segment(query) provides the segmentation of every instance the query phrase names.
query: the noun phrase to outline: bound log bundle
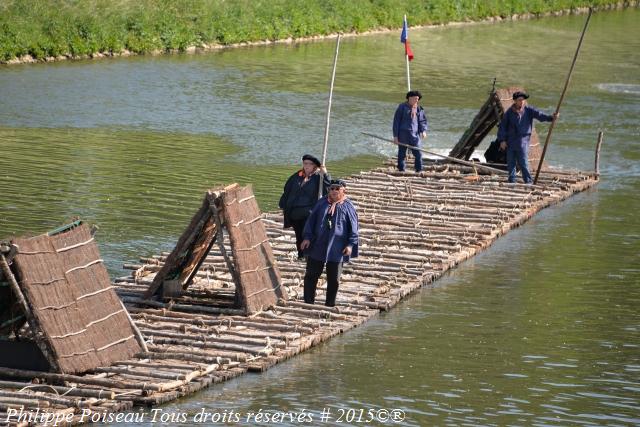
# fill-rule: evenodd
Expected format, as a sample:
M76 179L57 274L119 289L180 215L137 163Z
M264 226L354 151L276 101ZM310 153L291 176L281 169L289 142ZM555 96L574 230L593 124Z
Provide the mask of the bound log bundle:
M125 411L133 405L155 405L172 400L249 371L262 371L334 336L359 325L384 310L388 310L408 295L431 283L449 269L487 247L501 235L523 223L539 210L595 185L597 178L589 174L544 169L537 186L505 184L503 176L487 174L468 166L427 162L425 170L419 174L398 172L391 168L381 168L347 178L347 194L357 207L360 223L360 256L344 267L336 307L305 304L302 300L305 263L298 260L293 231L282 229L282 214L278 212L263 214L262 221L284 286L290 298L249 316L234 306L235 285L221 250L233 253L228 237L219 245L214 245L197 270L192 272L193 282L181 296L146 298L145 292L166 263L169 252L139 259L139 263L124 265L132 274L117 279L113 285L145 340L147 349L133 358L95 369L87 375L67 375L0 368L0 414L22 405L31 410L68 411L77 418L83 409L99 412ZM326 283L320 279L316 301L324 301Z

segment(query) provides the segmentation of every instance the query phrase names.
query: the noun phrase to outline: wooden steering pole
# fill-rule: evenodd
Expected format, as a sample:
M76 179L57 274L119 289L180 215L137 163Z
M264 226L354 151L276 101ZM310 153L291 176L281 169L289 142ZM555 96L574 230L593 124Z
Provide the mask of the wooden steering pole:
M329 132L331 110L333 93L336 70L340 43L341 35L340 32L337 36L334 58L332 73L330 83L330 89L326 117L323 147L322 158L321 162L322 166L325 166L326 160ZM318 192L318 199L322 198L324 177L324 172L320 171L320 176Z
M539 175L541 170L550 139L552 133L556 123L558 114L565 96L577 59L592 13L592 8L589 8L588 14L574 57L562 92L550 126L546 137L545 142L533 183L537 184Z

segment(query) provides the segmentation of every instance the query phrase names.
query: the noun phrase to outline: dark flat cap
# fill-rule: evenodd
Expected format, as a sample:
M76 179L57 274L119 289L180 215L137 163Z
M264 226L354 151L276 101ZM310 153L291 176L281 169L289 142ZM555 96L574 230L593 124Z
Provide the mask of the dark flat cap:
M529 95L526 93L521 91L517 91L512 94L513 100L515 100L519 98L529 99Z
M414 96L418 96L420 100L422 97L422 95L420 91L415 91L413 90L408 92L407 91L406 98L407 99Z
M332 180L330 181L330 185L338 185L342 187L346 188L346 183L344 180L340 179L335 179L337 180Z
M322 166L321 165L321 163L319 159L318 160L315 156L308 154L306 154L302 156L302 161L309 160L307 161L311 161L318 167Z

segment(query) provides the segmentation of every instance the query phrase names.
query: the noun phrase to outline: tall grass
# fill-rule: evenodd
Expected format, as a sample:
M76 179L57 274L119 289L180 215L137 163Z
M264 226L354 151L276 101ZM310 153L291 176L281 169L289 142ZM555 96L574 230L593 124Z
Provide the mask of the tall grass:
M528 12L534 14L586 6L602 6L617 2L608 0L353 0L1 0L0 5L0 60L6 61L26 54L38 59L61 55L86 55L94 53L117 53L127 50L137 53L156 51L183 50L189 47L215 43L226 44L250 41L296 38L333 33L400 27L404 13L410 15L412 25L481 19L492 16L506 16Z

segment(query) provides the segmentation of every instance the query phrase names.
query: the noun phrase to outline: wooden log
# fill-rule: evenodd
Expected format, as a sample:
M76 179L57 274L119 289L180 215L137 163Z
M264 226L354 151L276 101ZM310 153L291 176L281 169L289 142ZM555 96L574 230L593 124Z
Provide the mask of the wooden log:
M359 306L354 304L342 305L334 307L327 307L316 304L311 305L303 302L294 301L290 301L285 305L281 305L284 307L295 307L304 310L309 310L312 312L324 311L332 313L342 314L350 316L370 317L373 313L364 305ZM344 293L344 288L340 291ZM341 287L344 285L341 282Z
M409 191L400 188L390 189L387 193L378 191L373 186L359 193L357 189L350 192L351 195L370 198L374 200L386 200L403 201L410 205L418 203L447 204L463 204L472 206L476 205L490 207L519 206L523 197L541 196L542 191L529 188L511 188L505 185L497 184L483 184L480 190L469 190L469 184L464 188L460 185L448 182L429 186L417 186Z
M49 402L45 400L24 398L10 397L6 397L0 396L0 409L5 409L17 406L24 406L34 408L47 408L51 406Z
M234 362L229 358L209 354L205 352L197 352L163 351L155 351L159 349L165 350L163 347L156 347L152 346L152 351L144 356L154 360L160 360L175 359L185 361L191 361L201 363L213 364L227 367L228 366L233 366Z
M299 338L301 334L298 332L289 332L254 330L249 329L239 330L230 329L222 325L206 327L191 326L191 325L163 321L160 323L145 323L143 327L146 329L150 329L163 331L172 330L179 331L183 333L210 334L217 336L235 336L245 338L267 338L284 341Z
M206 341L208 342L201 342L184 338L181 339L177 338L169 338L157 337L153 339L155 343L160 345L164 344L169 345L177 345L207 349L215 349L238 352L239 353L244 353L254 355L266 355L271 354L271 350L265 347L261 348L252 347L244 345L240 345L221 343Z
M390 199L378 202L372 201L357 204L359 211L375 213L380 214L379 210L384 210L383 215L388 215L392 213L408 214L424 216L427 215L437 217L443 217L447 219L453 218L464 217L463 219L475 219L485 221L499 221L503 218L508 218L511 210L497 208L493 206L484 208L477 206L471 206L467 204L461 204L457 205L449 204L444 205L440 204L427 203L420 200L415 200L412 204L400 203L396 200Z
M114 366L124 365L127 366L136 366L153 369L177 370L186 373L194 371L202 371L207 370L211 366L217 367L216 363L213 365L197 363L186 363L180 360L170 360L167 362L155 362L152 360L144 357L139 360L130 360L117 362ZM140 353L140 355L150 354L148 353Z
M38 384L9 381L0 381L0 388L5 389L10 389L21 390L26 389L37 392L54 392L60 395L72 396L110 400L114 399L115 393L110 390L84 388L74 387L76 386L68 387L58 386L46 384Z
M69 383L99 386L109 388L132 389L162 391L163 387L156 384L137 382L118 381L101 378L86 376L81 376L44 372L26 370L22 370L0 367L0 377L11 378L20 378L25 379L42 378L55 383Z
M509 197L500 197L494 194L487 193L487 194L467 196L461 194L457 195L447 196L440 194L424 194L413 198L414 204L420 203L432 205L445 206L465 206L475 209L488 209L492 208L501 209L516 209L526 205L526 201L521 198ZM395 197L390 195L385 201L393 201L398 204L411 198L409 196L395 193ZM357 196L364 198L367 197L367 193L363 193ZM528 194L521 197L529 197ZM359 205L356 198L356 206Z
M316 309L313 305L307 304L307 307L303 308L292 307L282 306L277 306L276 310L288 314L293 313L303 315L306 317L319 318L334 320L340 320L345 321L349 320L349 316L342 314L336 313L331 311L323 310L324 306L319 306Z
M207 342L212 341L221 344L248 345L263 346L270 344L275 347L284 348L285 346L284 342L275 338L271 339L235 338L216 335L206 335L202 334L196 335L181 333L176 333L144 328L143 330L147 336L153 337L172 338L181 339L198 342Z
M483 183L474 184L455 179L449 174L447 180L424 180L423 178L412 175L405 175L396 171L376 172L375 171L370 173L362 180L353 186L349 186L349 195L355 190L366 188L371 194L392 194L399 191L410 192L414 195L418 195L439 190L441 195L445 192L451 192L443 195L454 197L459 192L470 194L478 193L477 188L482 190L481 194L490 193L496 193L504 198L507 197L517 197L518 194L528 194L532 189L535 191L541 191L541 187L526 185L516 186L500 181L491 184Z
M205 356L209 358L208 360L214 361L227 359L232 361L245 362L250 359L250 355L244 352L228 351L218 349L210 348L202 350L190 345L159 343L159 345L149 345L150 352L148 357L153 358L156 353L165 353L170 354L183 353L187 353L201 356Z
M205 270L201 270L194 274L194 277L202 279L218 280L222 280L227 278L227 276L230 276L230 273L226 272L211 273ZM160 271L163 265L151 265L147 266L138 264L124 264L123 267L124 269L135 270L139 270L143 268L148 272L152 273L156 273Z
M236 309L222 308L195 305L177 304L167 304L157 301L133 297L123 296L123 301L130 304L137 304L149 306L151 307L162 308L193 313L221 314L238 315L244 314L244 311Z
M296 323L286 319L263 319L269 312L262 312L257 315L252 317L238 316L229 316L222 318L214 318L204 319L194 314L168 311L164 312L155 310L132 307L131 309L132 313L139 313L147 317L155 315L156 316L161 314L167 318L169 318L173 321L193 324L212 325L231 325L266 330L288 331L293 330L303 332L314 332L312 325ZM162 319L162 315L158 318Z
M27 391L14 392L12 391L0 390L0 401L4 401L5 398L7 402L13 399L21 400L22 399L32 399L42 403L46 401L45 406L41 404L37 407L46 407L55 405L79 408L85 408L94 405L98 402L98 399L93 398L85 399L77 399L65 398L55 395L45 394L41 392Z
M94 372L101 372L113 374L121 374L138 377L163 380L176 380L187 381L187 374L183 372L171 372L164 370L157 370L142 369L138 367L133 368L117 366L112 366L108 367L95 368Z

